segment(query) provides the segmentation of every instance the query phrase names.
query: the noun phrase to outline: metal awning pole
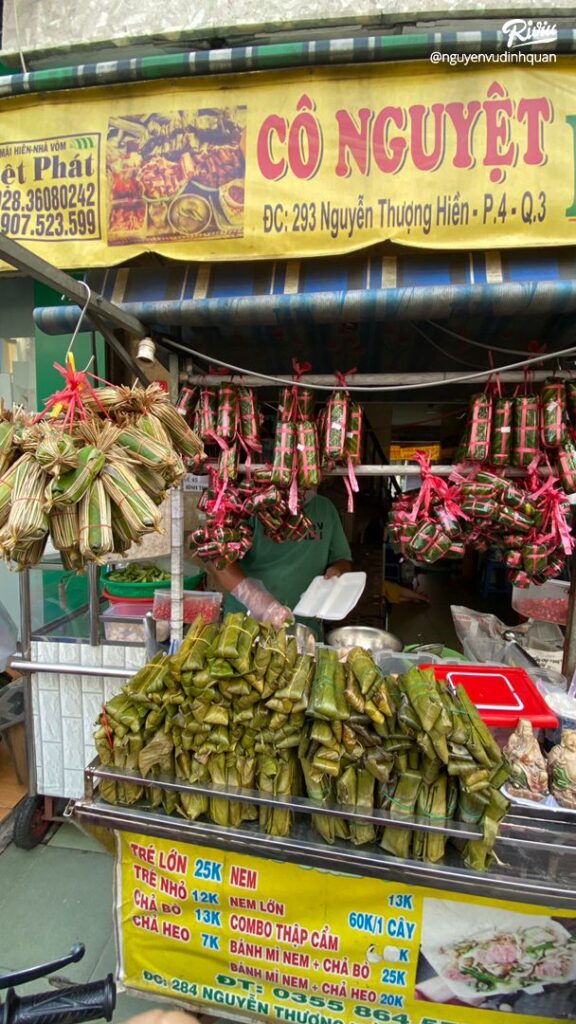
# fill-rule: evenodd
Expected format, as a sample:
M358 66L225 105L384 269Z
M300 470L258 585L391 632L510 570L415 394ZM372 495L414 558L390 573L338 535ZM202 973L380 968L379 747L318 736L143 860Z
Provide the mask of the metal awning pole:
M0 233L0 259L77 302L82 309L86 302L86 289L82 283L35 254L25 247ZM123 329L136 336L143 337L149 333L149 329L132 314L123 310L118 306L110 302L98 293L92 292L87 307L87 314L94 313L104 317L108 323L118 329Z
M398 463L400 464L362 465L354 467L355 476L370 477L401 477L420 476L422 472L421 467L414 463L408 464ZM456 465L436 465L432 464L432 471L435 476L447 477L456 470ZM238 474L244 474L250 472L263 471L270 468L262 464L253 464L249 467L242 463L238 468ZM348 476L348 467L340 466L322 472L323 477ZM511 467L504 471L505 477L526 477L527 471L521 468ZM543 476L548 476L552 471L546 467L541 467L538 472ZM467 473L467 469L459 467L459 471L464 477Z
M102 335L109 346L139 382L145 386L149 383L145 374L110 328L101 317L93 314L91 318L96 328Z
M30 573L29 568L24 568L19 575L20 625L20 644L21 658L25 661L31 659L32 645L32 619ZM34 724L31 683L27 678L24 683L24 715L29 794L34 796L37 792L37 783ZM17 667L17 662L14 658L13 667Z
M434 383L439 380L445 381L447 385L461 378L462 372L451 372L433 371L433 372L354 374L346 377L347 384L357 387L396 386L407 384ZM195 385L220 386L224 383L237 383L241 381L243 385L254 388L279 387L278 384L256 376L235 374L224 374L220 375L195 373L189 374L182 370L179 380ZM334 374L307 374L298 379L301 387L314 384L338 387L340 383ZM522 383L525 375L521 370L500 372L499 377L502 383ZM550 376L550 371L538 370L532 372L531 376L534 381L544 380ZM571 379L576 377L576 372L562 369L562 377ZM462 387L478 386L478 381L471 381Z
M86 304L86 286L65 272L57 268L25 247L0 233L0 259L77 302L82 309L86 305L86 314L90 319L93 326L102 333L108 343L141 383L148 384L147 378L139 366L112 332L111 328L126 331L131 335L140 338L147 336L150 330L136 317L110 302L98 293L91 291Z

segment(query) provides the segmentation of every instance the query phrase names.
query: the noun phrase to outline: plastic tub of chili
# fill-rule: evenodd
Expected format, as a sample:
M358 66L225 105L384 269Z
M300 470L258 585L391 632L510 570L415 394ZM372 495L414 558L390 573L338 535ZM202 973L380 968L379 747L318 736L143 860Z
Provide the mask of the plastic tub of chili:
M183 593L183 617L185 625L192 623L198 616L202 616L206 624L215 623L219 621L223 599L222 593L209 591L185 591ZM169 591L159 590L154 593L153 616L156 621L169 621L171 614L171 595Z
M526 588L513 587L512 596L512 606L521 616L541 621L553 622L563 626L567 625L570 583L558 580L551 580L542 585L531 584Z

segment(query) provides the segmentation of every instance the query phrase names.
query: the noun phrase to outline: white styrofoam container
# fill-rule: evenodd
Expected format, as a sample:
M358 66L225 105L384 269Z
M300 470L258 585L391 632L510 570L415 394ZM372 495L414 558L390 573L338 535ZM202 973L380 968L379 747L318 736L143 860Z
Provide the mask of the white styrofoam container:
M74 675L45 672L31 674L31 690L33 713L34 751L38 794L79 800L84 794L84 769L96 756L93 737L96 722L103 704L118 692L123 684L123 679L108 676ZM40 663L123 668L136 671L146 663L145 647L101 645L93 648L89 645L54 641L33 641L31 648L31 660Z
M345 618L358 602L365 588L367 576L365 572L352 572L328 579L322 576L315 577L307 589L301 596L296 606L293 610L295 615L307 618L317 618L329 621L339 621Z

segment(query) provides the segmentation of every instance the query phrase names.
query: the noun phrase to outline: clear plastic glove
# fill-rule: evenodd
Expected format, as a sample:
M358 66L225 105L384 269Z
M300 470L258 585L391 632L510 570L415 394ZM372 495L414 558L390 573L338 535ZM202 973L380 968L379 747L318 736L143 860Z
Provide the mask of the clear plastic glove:
M278 602L260 581L252 578L245 578L229 593L237 599L258 622L269 622L277 630L284 624L293 620L293 615L290 609Z

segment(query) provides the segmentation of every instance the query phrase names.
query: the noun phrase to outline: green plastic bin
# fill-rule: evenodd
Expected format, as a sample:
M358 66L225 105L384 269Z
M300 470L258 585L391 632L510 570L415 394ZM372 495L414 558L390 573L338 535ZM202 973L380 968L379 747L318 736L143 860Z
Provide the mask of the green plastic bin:
M102 580L103 587L111 596L127 598L153 598L155 590L170 589L171 581L140 583L127 583L110 581L108 569L103 573ZM205 573L199 572L198 574L184 578L183 589L192 591L199 589L205 579Z

